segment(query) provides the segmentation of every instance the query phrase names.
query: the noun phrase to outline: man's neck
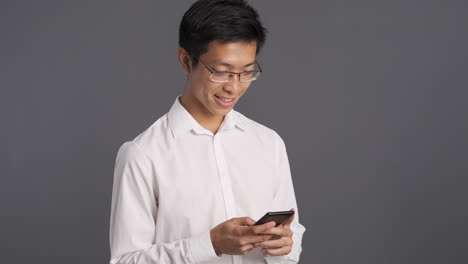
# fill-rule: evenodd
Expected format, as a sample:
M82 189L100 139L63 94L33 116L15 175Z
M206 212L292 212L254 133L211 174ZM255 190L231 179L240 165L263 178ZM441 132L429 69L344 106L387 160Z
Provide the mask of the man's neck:
M224 119L224 116L217 116L212 114L205 109L203 105L197 105L196 102L191 102L187 96L182 95L179 99L179 101L181 104L192 116L200 125L210 131L214 134L216 134L220 126Z

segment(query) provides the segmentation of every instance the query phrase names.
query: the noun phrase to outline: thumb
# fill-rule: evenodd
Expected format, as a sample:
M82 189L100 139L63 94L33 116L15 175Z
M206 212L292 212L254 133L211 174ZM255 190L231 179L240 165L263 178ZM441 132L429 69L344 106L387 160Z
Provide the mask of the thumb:
M291 226L289 225L293 222L294 218L294 215L296 214L292 214L289 218L282 223L284 227L285 226ZM295 212L297 211L293 208L290 209Z
M250 226L254 224L255 224L256 221L249 217L241 217L236 219L238 220L236 221L239 225Z

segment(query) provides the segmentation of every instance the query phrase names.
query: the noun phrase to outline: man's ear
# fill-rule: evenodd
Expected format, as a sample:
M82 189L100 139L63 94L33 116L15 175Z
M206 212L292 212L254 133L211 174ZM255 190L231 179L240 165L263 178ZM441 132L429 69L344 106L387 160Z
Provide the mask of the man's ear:
M189 75L192 71L192 63L190 57L190 56L187 51L183 48L179 47L177 50L177 57L180 64L185 74Z

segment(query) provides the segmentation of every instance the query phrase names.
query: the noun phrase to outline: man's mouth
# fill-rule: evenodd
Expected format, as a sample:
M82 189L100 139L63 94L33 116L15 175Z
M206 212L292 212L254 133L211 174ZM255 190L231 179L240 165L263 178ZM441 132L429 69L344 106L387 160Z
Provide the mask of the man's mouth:
M219 105L224 108L228 108L234 105L234 104L236 100L235 98L231 98L219 96L215 94L215 96L214 94L215 100L218 104Z
M217 97L219 99L224 101L225 102L230 102L235 99L233 98L229 98L223 97L216 95L214 96Z

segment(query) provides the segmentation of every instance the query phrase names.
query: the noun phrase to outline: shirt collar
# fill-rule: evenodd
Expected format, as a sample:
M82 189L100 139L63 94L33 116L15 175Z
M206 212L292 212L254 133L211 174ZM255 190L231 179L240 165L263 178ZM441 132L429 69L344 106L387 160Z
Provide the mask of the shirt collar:
M182 105L179 100L180 94L176 99L168 113L168 117L169 125L175 138L191 130L198 134L202 134L213 135L213 133L200 125L186 109ZM242 118L240 114L232 109L226 114L218 132L233 129L236 127L245 133L247 130L247 126L245 122Z

